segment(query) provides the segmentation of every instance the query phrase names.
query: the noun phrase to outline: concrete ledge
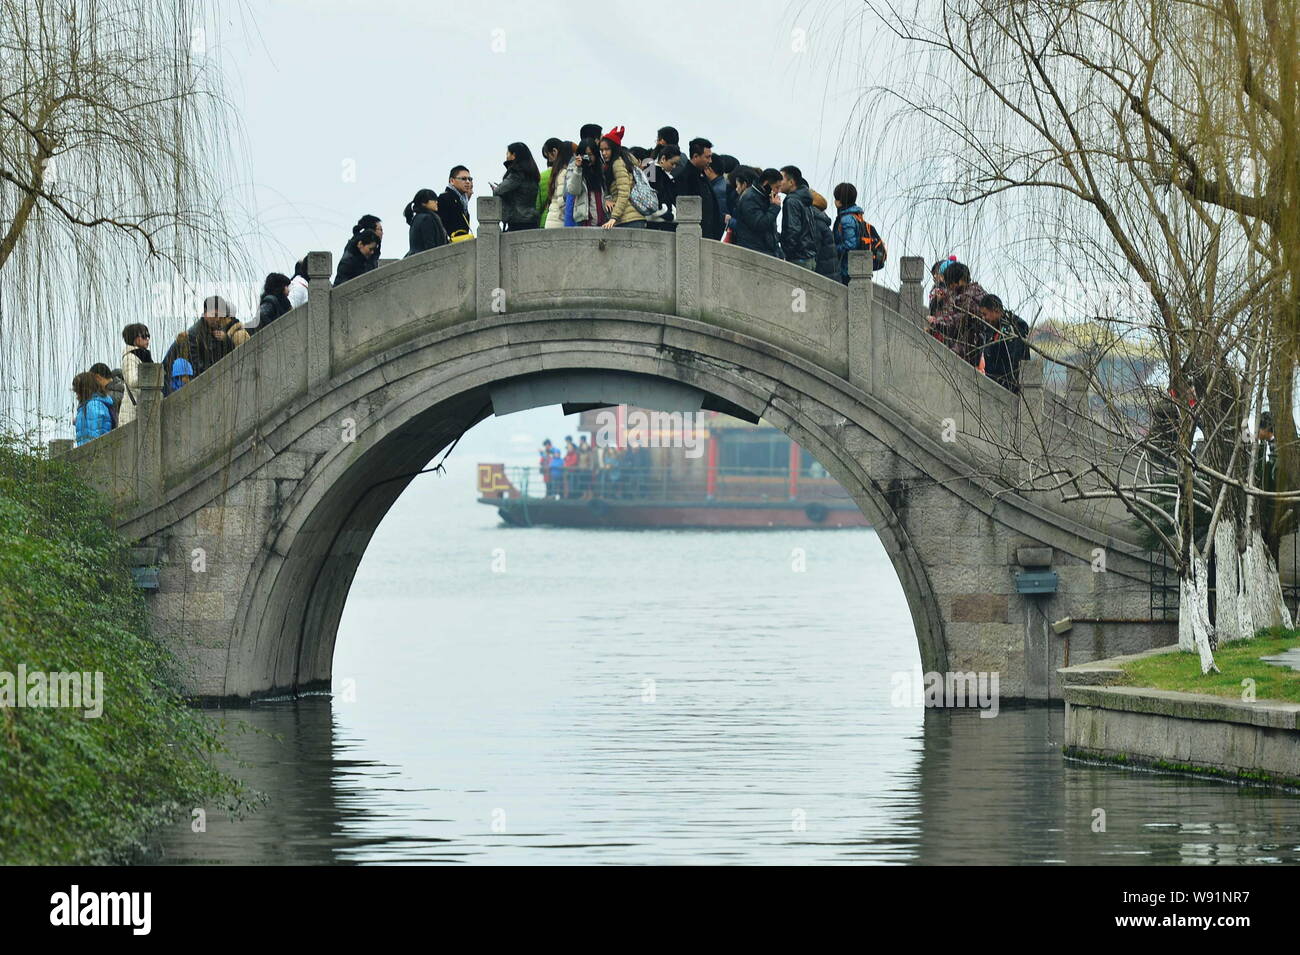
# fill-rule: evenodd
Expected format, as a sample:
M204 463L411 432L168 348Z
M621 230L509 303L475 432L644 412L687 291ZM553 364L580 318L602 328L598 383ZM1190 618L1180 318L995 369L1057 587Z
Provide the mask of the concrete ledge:
M1123 712L1199 721L1211 720L1248 726L1266 727L1295 731L1300 730L1300 704L1267 701L1245 702L1219 696L1153 689L1148 687L1106 686L1076 686L1063 687L1063 697L1067 704Z
M1300 704L1266 701L1250 703L1217 696L1126 686L1082 685L1075 683L1063 686L1066 714L1063 750L1066 756L1196 774L1205 774L1289 787L1300 787ZM1129 657L1102 661L1076 668L1099 676L1119 671L1116 664Z

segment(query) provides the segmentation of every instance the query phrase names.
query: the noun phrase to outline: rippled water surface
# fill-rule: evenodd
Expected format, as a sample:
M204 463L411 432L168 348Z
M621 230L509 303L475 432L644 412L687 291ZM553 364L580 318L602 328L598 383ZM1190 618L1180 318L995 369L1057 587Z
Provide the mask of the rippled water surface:
M349 597L335 658L335 697L263 704L222 714L246 727L230 743L245 765L235 770L268 798L261 810L237 822L213 810L205 833L192 833L188 819L160 833L157 858L170 863L997 863L1152 864L1300 861L1300 797L1276 791L1067 762L1059 754L1063 712L1052 707L1003 708L995 718L890 705L898 680L920 665L914 634L898 580L873 532L580 531L502 528L491 509L474 504L463 470L460 479L424 479L401 499L375 536ZM1105 832L1093 832L1096 808L1105 811Z

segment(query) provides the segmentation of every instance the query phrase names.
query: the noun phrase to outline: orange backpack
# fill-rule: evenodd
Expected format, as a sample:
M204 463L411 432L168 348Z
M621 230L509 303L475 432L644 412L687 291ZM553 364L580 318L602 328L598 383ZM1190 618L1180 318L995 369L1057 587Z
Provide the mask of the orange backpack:
M873 225L866 221L862 212L848 212L841 214L841 219L845 216L849 216L855 219L860 225L858 232L859 236L859 243L858 248L872 252L873 258L873 271L882 271L887 260L887 248Z

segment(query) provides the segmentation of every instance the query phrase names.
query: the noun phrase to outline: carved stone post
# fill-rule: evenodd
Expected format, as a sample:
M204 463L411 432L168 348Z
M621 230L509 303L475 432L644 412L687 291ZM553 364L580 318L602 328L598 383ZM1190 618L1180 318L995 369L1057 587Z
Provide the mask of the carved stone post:
M52 460L62 456L71 451L74 446L74 441L71 439L54 439L47 442L48 452L48 458Z
M868 391L879 370L879 351L884 347L883 330L880 326L878 311L874 307L873 259L870 252L861 249L848 252L848 270L849 278L847 306L847 369L849 383Z
M162 500L164 488L163 446L162 435L163 365L159 363L144 363L139 366L137 391L138 404L134 428L134 456L136 472L136 494L138 502L157 502Z
M332 261L331 252L315 251L307 254L308 299L307 360L307 381L309 393L326 387L331 376L331 329L330 308Z
M697 196L683 196L678 199L675 206L676 236L675 244L676 296L676 315L687 318L698 318L700 314L700 289L701 199Z
M500 225L502 204L500 198L493 196L482 196L477 199L477 214L480 228L474 243L476 255L476 316L483 317L508 309L508 301L497 303L498 289L504 289L500 261L501 233Z
M920 256L905 256L900 259L900 311L905 319L921 321L925 308L922 285L925 277L925 262Z

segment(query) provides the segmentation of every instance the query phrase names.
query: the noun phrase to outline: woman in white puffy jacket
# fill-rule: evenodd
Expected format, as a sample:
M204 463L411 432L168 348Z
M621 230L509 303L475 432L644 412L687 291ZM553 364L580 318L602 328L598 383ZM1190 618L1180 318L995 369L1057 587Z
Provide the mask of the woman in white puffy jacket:
M566 188L568 171L573 166L574 144L561 141L555 146L548 184L549 195L543 198L546 204L544 228L561 228L565 226L564 213L566 202Z

